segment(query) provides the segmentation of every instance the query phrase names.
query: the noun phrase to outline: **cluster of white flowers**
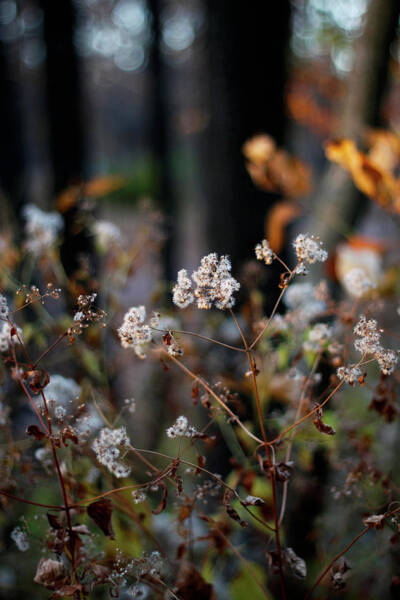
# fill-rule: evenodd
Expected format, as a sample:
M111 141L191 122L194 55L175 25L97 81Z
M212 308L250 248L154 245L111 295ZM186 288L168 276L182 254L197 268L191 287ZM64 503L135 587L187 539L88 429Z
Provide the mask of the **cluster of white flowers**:
M375 286L363 269L359 268L354 268L349 271L345 274L343 281L344 286L349 295L355 298L360 298L366 293L371 290L375 288Z
M120 461L121 455L121 449L127 448L130 444L125 427L120 427L122 428L112 430L108 428L103 428L100 432L99 437L94 440L92 447L99 462L105 466L118 478L126 477L130 475L131 469Z
M355 342L355 348L364 355L368 354L374 356L378 363L381 371L383 374L388 375L392 373L398 360L397 354L392 350L383 348L380 343L382 330L378 328L377 321L373 319L367 320L365 316L361 315L358 322L354 328L354 333L360 337Z
M0 352L4 353L8 351L12 344L20 343L18 337L22 338L22 330L18 327L14 326L18 334L18 335L11 335L12 327L13 327L10 323L5 321L0 328Z
M146 501L147 497L145 493L143 491L139 490L133 490L132 492L133 502L136 504L142 503Z
M192 292L192 283L187 274L186 269L182 269L178 272L177 279L177 284L173 288L173 301L179 308L184 309L194 301L194 296Z
M261 243L257 244L255 248L255 253L257 260L264 261L266 265L271 265L275 257L274 253L270 247L269 242L264 238Z
M26 245L26 249L36 255L39 255L50 248L55 244L57 237L63 226L63 220L60 214L56 212L44 212L33 204L29 204L24 207L23 215L26 221L25 228L27 236Z
M344 381L352 385L357 382L362 375L362 371L354 365L348 366L342 366L337 369L337 375L339 379Z
M322 323L316 323L310 330L308 334L308 338L303 344L303 348L307 351L318 351L323 348L332 337L332 330L326 324Z
M131 307L125 315L121 326L118 330L118 334L121 341L121 345L125 348L129 348L132 347L139 358L145 358L144 346L152 340L152 335L151 326L153 327L157 326L159 322L158 315L155 314L149 323L145 323L146 317L146 310L144 306L139 306L137 307Z
M11 534L11 538L15 543L20 551L23 552L27 551L30 547L30 544L26 533L21 527L17 526L12 530Z
M51 374L49 382L45 389L46 397L61 407L62 407L70 403L81 395L81 387L71 378L67 378L59 374Z
M107 249L110 245L117 244L121 238L121 232L117 225L111 222L104 220L100 220L95 222L92 228L99 246L104 249Z
M8 316L9 314L9 310L6 298L1 293L0 296L0 318L1 320L5 320Z
M166 430L167 436L171 438L182 437L186 437L190 438L195 436L197 434L197 430L193 427L189 425L188 420L185 416L182 415L177 418L173 426L172 426Z
M295 248L297 258L299 262L312 264L316 262L323 262L327 260L328 256L327 252L322 247L322 242L313 236L309 236L306 234L299 234L296 238L293 244Z
M229 258L225 256L218 257L217 253L212 253L202 258L199 268L192 273L191 277L192 281L188 278L187 271L183 269L178 272L178 280L173 289L173 302L180 308L185 308L195 300L199 309L210 309L213 305L219 309L231 308L235 302L233 294L240 289L240 285L235 278L231 277L231 264Z

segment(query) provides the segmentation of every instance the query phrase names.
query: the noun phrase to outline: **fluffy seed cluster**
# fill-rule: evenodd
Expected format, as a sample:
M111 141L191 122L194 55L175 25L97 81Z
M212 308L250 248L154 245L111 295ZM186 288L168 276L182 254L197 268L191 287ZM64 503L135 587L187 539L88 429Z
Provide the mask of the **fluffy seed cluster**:
M293 244L295 249L297 258L299 262L312 264L316 262L325 262L329 254L322 248L322 242L313 236L309 236L306 234L299 234Z
M124 427L112 430L108 428L103 428L100 432L99 437L94 440L92 447L96 455L98 461L109 469L117 478L121 478L129 476L131 469L121 462L121 451L129 446L130 442Z
M58 374L52 374L50 377L50 381L45 390L46 395L49 400L53 400L56 404L62 407L70 403L81 395L81 387L71 378L67 378Z
M139 490L133 490L132 492L133 502L136 504L142 503L146 501L147 497L145 493L143 491Z
M173 288L173 301L179 308L183 309L190 305L194 300L194 296L192 290L192 283L188 276L186 269L182 269L178 272L177 279L177 284Z
M232 307L235 302L233 294L240 289L240 285L236 279L231 276L231 264L229 258L225 256L218 257L217 253L211 253L202 258L199 268L192 273L190 281L187 271L183 269L178 272L178 280L173 289L173 302L180 308L185 308L195 300L199 309L209 309L213 306L221 310Z
M4 320L7 318L9 314L9 310L6 298L1 293L0 295L0 320Z
M380 343L382 330L378 328L377 321L373 319L367 320L365 316L361 315L358 322L354 328L354 333L360 337L354 343L356 349L364 355L373 355L377 361L381 371L383 374L388 375L392 373L398 360L397 354L392 350L383 348Z
M27 551L30 547L30 544L27 536L25 531L18 526L12 530L12 531L10 535L11 538L15 543L20 551L23 552Z
M29 204L24 207L23 215L26 221L25 226L25 230L27 235L26 244L26 249L36 255L39 255L53 246L63 226L63 220L60 214L56 212L44 212L33 204Z
M326 324L322 323L316 323L310 330L308 336L308 340L303 343L303 348L307 351L317 351L323 348L326 344L332 337L332 331Z
M359 268L353 268L344 276L343 283L345 288L349 295L355 298L360 298L366 293L376 287L366 274L364 270Z
M0 352L5 353L10 349L11 345L19 343L17 335L11 336L12 326L9 322L5 321L0 327ZM22 337L22 332L20 328L16 327L17 332L19 337Z
M362 375L362 371L354 365L348 366L342 366L337 369L337 375L340 380L342 380L351 385L354 385L359 379Z
M257 260L264 261L266 265L271 265L275 257L274 253L270 247L269 243L265 238L260 243L255 246L255 253Z
M185 416L182 415L177 418L175 423L171 427L166 430L167 436L171 438L184 437L193 438L197 433L195 428L189 425L188 420Z
M132 347L139 358L145 358L144 346L152 340L152 332L149 324L145 323L146 319L146 310L144 306L139 306L137 307L131 307L125 315L121 326L118 330L118 334L121 341L121 345L125 348L129 348ZM152 319L151 323L154 327L158 323L157 319Z

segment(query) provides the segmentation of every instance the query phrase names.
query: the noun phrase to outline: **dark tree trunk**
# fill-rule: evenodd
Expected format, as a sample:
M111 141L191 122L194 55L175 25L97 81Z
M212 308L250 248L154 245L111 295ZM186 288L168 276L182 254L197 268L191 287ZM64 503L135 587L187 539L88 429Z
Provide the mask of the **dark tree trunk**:
M82 112L83 107L79 65L73 41L76 18L76 12L72 0L40 0L40 4L44 11L44 36L47 50L46 71L46 95L49 130L50 157L53 174L53 193L57 194L72 184L79 184L85 177L85 143ZM78 209L76 205L64 214L65 222L64 242L61 251L61 259L67 273L71 278L85 263L87 273L80 282L85 289L84 279L93 274L94 267L91 238L83 223L77 224Z
M39 0L44 12L44 36L47 50L46 71L46 89L51 157L54 178L53 187L56 194L72 183L80 182L84 173L84 140L82 124L82 111L80 76L77 57L73 42L73 38L76 19L75 9L71 0Z
M289 32L290 2L286 0L275 2L255 1L249 6L228 0L208 1L209 33L210 105L211 117L204 157L205 180L209 182L207 190L209 222L207 229L212 249L222 253L229 253L236 264L252 256L254 245L264 237L264 222L266 212L275 198L256 189L246 172L241 148L246 139L257 133L264 132L270 134L278 143L282 143L286 119L285 115L284 90L286 78L286 57Z
M1 219L4 223L10 219L18 219L25 195L26 177L26 166L21 119L20 96L16 80L13 76L12 69L4 42L0 42L0 87L1 91L0 98L1 124L0 167L0 181L1 191L4 197L1 202Z

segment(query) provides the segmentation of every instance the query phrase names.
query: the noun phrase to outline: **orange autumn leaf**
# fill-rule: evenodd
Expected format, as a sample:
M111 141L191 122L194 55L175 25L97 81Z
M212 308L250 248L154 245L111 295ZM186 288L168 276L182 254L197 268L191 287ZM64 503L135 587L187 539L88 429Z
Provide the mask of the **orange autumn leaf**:
M278 254L283 247L285 239L285 229L289 222L290 222L300 214L301 210L299 206L291 202L287 202L283 201L276 204L272 207L267 216L265 229L266 229L265 235L269 242L271 249Z
M56 200L56 207L59 212L64 213L71 209L78 201L81 197L91 197L89 198L101 197L111 193L121 188L124 184L124 178L118 175L112 175L108 176L101 176L79 185L70 186L60 193Z
M246 159L246 167L250 176L255 184L263 190L278 193L288 198L292 198L306 195L311 190L311 173L309 167L304 163L283 150L278 148L271 136L265 134L261 134L253 137L245 142L242 151Z
M339 139L330 141L325 144L325 152L328 159L338 164L349 172L357 188L366 195L391 212L400 213L400 180L393 174L400 161L400 138L392 133L379 130L370 131L367 137L370 147L369 153L360 152L353 140L347 139Z

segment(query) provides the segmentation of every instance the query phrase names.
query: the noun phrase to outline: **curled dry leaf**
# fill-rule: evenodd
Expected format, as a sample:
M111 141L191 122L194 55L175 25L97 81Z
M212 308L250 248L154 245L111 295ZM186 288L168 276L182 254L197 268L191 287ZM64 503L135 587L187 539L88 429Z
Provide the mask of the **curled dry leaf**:
M293 461L290 461L286 462L280 462L275 465L275 477L276 481L284 482L289 480L291 476L293 469L293 465L294 465Z
M35 394L39 394L48 384L50 380L50 377L47 371L37 370L29 370L24 373L24 378L27 382L31 390Z
M317 407L320 405L316 404L315 403L314 408L318 408L315 414L316 416L313 422L318 431L319 431L324 434L329 435L335 435L336 431L330 426L324 423L323 423L322 419L323 413L322 409Z
M243 506L262 506L265 504L264 500L258 497L254 496L248 495L244 501L240 501Z
M31 425L27 427L26 431L27 435L32 436L37 440L40 440L47 436L46 435L37 425Z
M239 523L240 526L244 528L248 526L248 524L246 521L242 520L240 516L236 510L231 506L230 501L231 497L231 493L227 490L224 494L223 501L224 506L229 517L238 523Z
M113 508L112 502L108 498L104 498L95 502L94 502L87 507L87 513L96 524L100 528L104 534L114 540L114 533L111 520Z
M34 578L34 582L47 588L47 589L56 590L69 583L69 575L63 563L59 561L51 559L42 558L38 564L36 573Z
M381 514L377 515L371 515L367 517L363 518L363 522L365 525L378 530L383 528L385 524L385 520L386 518L385 514Z
M167 503L168 491L165 482L161 481L158 482L158 483L162 489L162 497L160 502L156 509L152 510L153 514L157 515L161 513L166 507Z
M297 556L293 549L291 547L287 547L283 553L283 557L286 562L289 566L294 576L300 579L304 579L307 575L307 567L305 561L301 557Z
M348 572L351 568L343 557L339 561L334 564L331 569L331 577L333 588L338 591L343 591L346 587L346 581L348 577Z
M269 136L265 134L257 135L246 141L243 147L243 153L246 159L246 167L250 176L255 184L263 190L271 192L279 193L288 198L300 197L305 195L311 190L311 175L309 167L304 163L298 159L290 155L285 151L277 147L273 139Z

